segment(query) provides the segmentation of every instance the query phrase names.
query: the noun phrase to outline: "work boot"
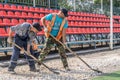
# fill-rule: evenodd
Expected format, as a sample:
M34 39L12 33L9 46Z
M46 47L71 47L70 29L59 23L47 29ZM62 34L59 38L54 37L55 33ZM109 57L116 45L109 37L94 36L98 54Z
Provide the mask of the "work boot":
M13 70L15 69L8 69L8 72L11 74L15 74L17 73Z
M31 72L39 72L39 69L33 68L35 69L30 69Z

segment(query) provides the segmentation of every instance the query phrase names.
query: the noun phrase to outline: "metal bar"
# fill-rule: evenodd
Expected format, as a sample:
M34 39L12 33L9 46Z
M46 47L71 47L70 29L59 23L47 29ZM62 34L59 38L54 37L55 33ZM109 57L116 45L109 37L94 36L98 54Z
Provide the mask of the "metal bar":
M37 1L33 0L33 7L36 7L36 3L35 2Z
M113 0L110 0L110 49L113 49Z

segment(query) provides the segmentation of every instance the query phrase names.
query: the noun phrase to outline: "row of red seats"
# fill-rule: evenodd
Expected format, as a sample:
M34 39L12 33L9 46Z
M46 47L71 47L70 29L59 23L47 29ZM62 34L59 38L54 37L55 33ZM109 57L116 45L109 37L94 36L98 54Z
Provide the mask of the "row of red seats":
M58 12L60 10L54 9L55 10L51 9L45 8L31 7L18 5L15 5L11 4L13 5L5 4L0 4L0 9L11 10L18 10L30 12L38 12L49 13Z
M77 12L69 11L69 15L81 16L92 17L96 17L107 18L105 15L99 14L90 13L82 12Z
M41 14L39 13L26 12L14 11L16 12L12 11L8 11L2 10L0 12L0 16L3 17L4 15L4 17L17 18L40 18L44 16L46 15L42 13Z
M67 34L93 34L106 33L110 33L110 28L68 28L66 31ZM115 33L119 33L120 32L120 28L114 28L113 31Z
M68 19L69 20L73 20L77 21L75 20L80 21L78 20L82 21L80 20L85 21L90 21L103 22L110 22L110 19L106 18L96 17L84 17L72 16L68 16L67 20Z
M10 29L11 28L4 29L6 28L0 28L0 37L8 37L8 33ZM38 36L43 35L44 35L44 31L39 32L37 34ZM14 36L14 33L11 35Z
M40 8L36 7L35 8L33 7L24 6L18 5L14 5L4 4L0 4L0 9L13 10L20 10L30 12L28 11L37 12L41 12L48 13L52 13L55 12L53 13L60 11L56 9ZM70 15L81 16L85 16L98 17L106 18L106 16L105 15L97 14L88 13L82 12L77 12L69 11L68 15L69 14Z
M32 7L17 5L15 5L11 4L13 5L5 4L0 4L0 9L4 9L9 10L7 9L12 10L20 10L30 12L28 11L37 12L41 12L50 13L57 12L60 10L55 9L41 8L36 7ZM69 11L69 13L67 14L71 15L80 16L84 16L89 17L87 16L91 17L94 17L107 18L105 15L100 14L96 14L83 12L77 12ZM114 16L112 17L120 19L120 16Z
M13 19L6 18L2 18L4 19L0 18L0 26L12 26L20 23L27 22L28 22L32 24L34 22L41 22L40 19L17 19L11 18Z
M22 19L18 18L20 19L12 18L13 19L7 18L0 18L0 26L10 26L14 25L25 22L33 23L34 22L40 22L41 23L40 19ZM96 22L81 22L75 21L77 22L71 21L69 21L68 24L70 26L77 27L75 26L80 27L108 27L111 25L109 23L105 23L99 22L100 23ZM116 27L120 27L120 24L114 23L113 26Z
M75 21L68 21L68 25L70 26L77 27L75 26L80 27L110 27L110 23L100 22L91 22L79 21L81 22ZM120 27L120 24L116 23L114 23L113 26L116 27Z
M120 19L120 16L113 16L113 18Z
M1 10L0 12L0 16L3 17L16 18L40 18L44 16L46 15L43 13L37 13L27 12L13 11L9 11ZM110 20L108 19L102 18L104 19L100 18L94 18L90 17L92 18L88 17L81 17L69 16L68 19L69 21L73 20L74 21L83 21L96 22L110 22Z
M110 28L68 28L66 31L67 34L91 34L104 33L110 33ZM0 37L8 37L8 33L10 28L7 28L7 30L3 29L5 28L0 28ZM113 32L116 33L120 32L120 28L113 28ZM42 31L37 34L39 35L44 35L44 31Z

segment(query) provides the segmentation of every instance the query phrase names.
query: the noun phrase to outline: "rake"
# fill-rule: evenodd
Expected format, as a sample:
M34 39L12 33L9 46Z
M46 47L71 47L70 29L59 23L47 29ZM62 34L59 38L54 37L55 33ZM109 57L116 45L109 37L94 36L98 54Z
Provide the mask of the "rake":
M103 73L103 72L97 69L94 69L86 62L74 52L67 46L60 41L55 38L55 37L50 34L50 36L63 46L65 48L68 50L78 58L89 68L94 71L99 73Z
M36 58L28 52L25 50L23 51L29 56L33 58L37 63L41 64L45 67L50 71L56 74L60 74L60 73L55 71L51 68L50 68L42 62L41 62ZM21 47L16 44L17 43L12 42L12 44L21 50L23 50Z

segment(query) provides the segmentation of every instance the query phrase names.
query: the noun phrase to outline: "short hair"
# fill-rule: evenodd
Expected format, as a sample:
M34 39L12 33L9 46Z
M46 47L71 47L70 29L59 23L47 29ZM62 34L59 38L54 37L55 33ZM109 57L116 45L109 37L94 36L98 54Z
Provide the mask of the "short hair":
M42 31L42 28L38 22L35 22L31 25L39 31Z

